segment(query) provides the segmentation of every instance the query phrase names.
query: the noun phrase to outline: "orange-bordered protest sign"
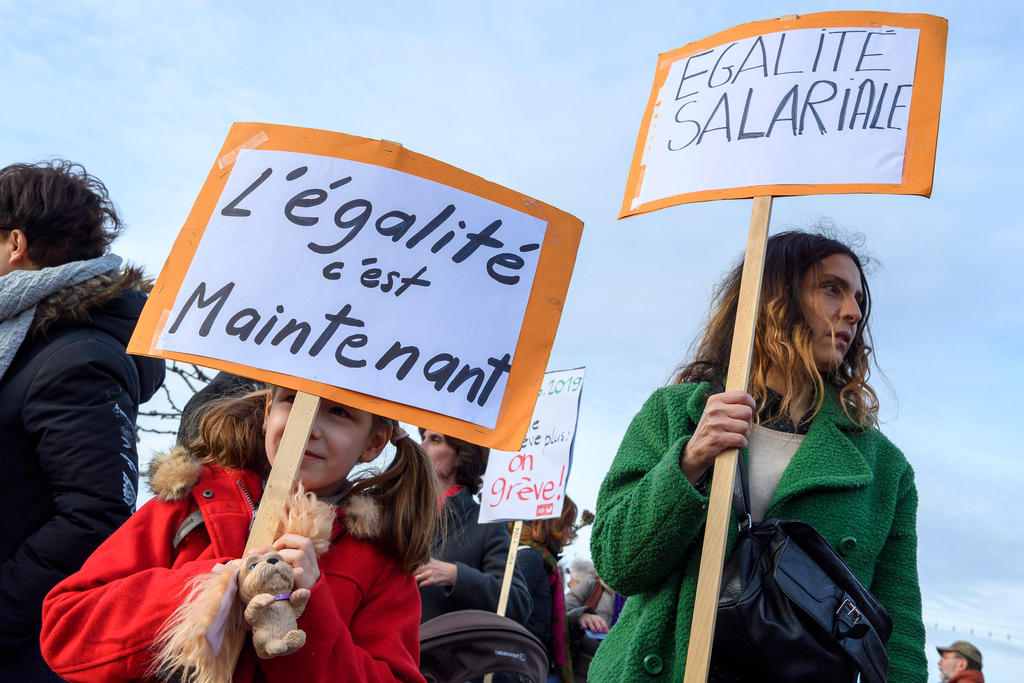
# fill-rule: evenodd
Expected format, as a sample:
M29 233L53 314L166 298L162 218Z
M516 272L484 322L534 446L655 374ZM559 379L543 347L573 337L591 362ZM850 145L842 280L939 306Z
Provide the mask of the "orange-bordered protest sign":
M530 419L556 331L582 231L582 222L563 211L393 143L319 130L255 123L236 123L231 130L156 283L129 346L130 352L198 364L285 386L488 446L510 450L519 448Z
M620 218L688 202L722 199L836 193L881 193L931 195L944 66L947 20L932 15L873 12L827 12L760 21L737 26L659 56L653 88L644 114L629 173Z

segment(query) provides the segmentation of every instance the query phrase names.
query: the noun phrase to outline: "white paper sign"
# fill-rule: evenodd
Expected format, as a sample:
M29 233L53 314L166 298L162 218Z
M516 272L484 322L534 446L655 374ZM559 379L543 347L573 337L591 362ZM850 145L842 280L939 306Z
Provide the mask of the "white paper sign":
M656 102L642 162L646 166L633 206L691 192L760 185L898 183L902 180L909 109L914 81L919 29L850 27L802 29L763 34L727 43L674 61Z
M548 223L502 205L436 182L379 166L330 157L281 151L246 150L238 157L167 320L158 348L210 357L300 377L415 406L488 427L495 426Z
M481 492L482 498L479 518L481 522L541 519L559 517L561 511L572 460L572 454L585 369L579 369L549 372L545 374L530 426L520 451L515 453L491 450Z

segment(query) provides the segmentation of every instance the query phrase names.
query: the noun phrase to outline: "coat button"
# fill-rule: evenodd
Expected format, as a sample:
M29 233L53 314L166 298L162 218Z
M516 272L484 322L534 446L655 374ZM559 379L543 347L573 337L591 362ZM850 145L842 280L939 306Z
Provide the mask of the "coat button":
M202 496L205 498L211 498L214 496L214 492L209 489L207 489L203 491Z
M643 667L646 672L652 675L658 675L663 669L663 660L658 654L648 654L643 661Z
M839 552L844 555L849 555L856 548L857 540L854 536L846 536L839 541L838 548Z

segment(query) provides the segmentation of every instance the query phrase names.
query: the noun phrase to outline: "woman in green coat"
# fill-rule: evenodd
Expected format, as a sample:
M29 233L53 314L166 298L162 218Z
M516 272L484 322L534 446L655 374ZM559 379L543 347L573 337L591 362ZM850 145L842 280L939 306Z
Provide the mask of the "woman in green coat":
M869 293L859 257L845 244L820 235L789 231L768 240L748 392L720 392L726 374L739 293L742 263L722 283L693 361L681 367L675 383L654 393L631 423L599 494L591 547L598 574L628 600L620 618L599 649L590 669L590 681L682 680L690 631L711 471L715 458L727 449L740 448L749 468L754 521L773 517L805 520L815 527L888 610L894 625L887 647L893 683L925 683L927 672L916 560L916 493L912 468L899 450L876 429L878 401L868 382L871 348L868 327ZM726 554L733 549L736 525L731 524Z

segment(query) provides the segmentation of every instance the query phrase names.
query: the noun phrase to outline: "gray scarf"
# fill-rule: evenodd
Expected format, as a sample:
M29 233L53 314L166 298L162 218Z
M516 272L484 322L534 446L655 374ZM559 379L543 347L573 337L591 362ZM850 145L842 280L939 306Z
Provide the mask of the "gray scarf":
M29 332L38 303L60 290L76 285L99 275L119 269L123 259L113 254L106 254L97 258L81 261L76 261L37 270L16 270L0 277L0 380L2 378Z

